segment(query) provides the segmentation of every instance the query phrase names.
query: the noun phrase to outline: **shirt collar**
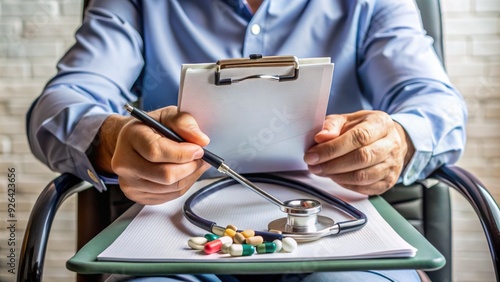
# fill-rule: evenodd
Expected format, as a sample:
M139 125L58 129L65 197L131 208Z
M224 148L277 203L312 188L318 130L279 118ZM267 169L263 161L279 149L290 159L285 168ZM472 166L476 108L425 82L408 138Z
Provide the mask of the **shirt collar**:
M225 3L231 7L232 7L235 12L244 19L248 21L252 20L253 14L252 12L244 0L221 0Z

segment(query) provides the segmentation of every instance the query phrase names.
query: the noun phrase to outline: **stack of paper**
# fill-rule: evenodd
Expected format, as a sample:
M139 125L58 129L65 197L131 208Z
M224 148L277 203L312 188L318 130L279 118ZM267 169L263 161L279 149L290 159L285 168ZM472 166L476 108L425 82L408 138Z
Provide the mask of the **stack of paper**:
M306 174L299 175L295 174L293 178L306 182L310 185L324 189L347 201L367 215L368 223L360 230L340 235L329 236L316 241L300 244L294 253L277 253L244 257L231 257L225 253L206 255L201 251L196 251L189 248L187 242L190 237L203 236L207 232L193 225L183 217L182 207L186 198L195 191L211 182L203 181L196 184L183 197L161 205L153 206L145 206L124 231L109 247L98 256L98 260L109 261L206 261L214 260L223 261L245 260L256 261L290 260L289 261L363 258L414 257L417 250L400 237L378 213L365 196L346 190L328 179ZM234 185L209 196L198 203L194 211L204 218L214 221L221 226L232 224L241 229L267 230L267 222L286 216L277 207L247 188L239 185ZM257 183L262 188L283 201L292 199L312 197L283 187ZM351 218L324 203L322 214L332 217L336 222Z

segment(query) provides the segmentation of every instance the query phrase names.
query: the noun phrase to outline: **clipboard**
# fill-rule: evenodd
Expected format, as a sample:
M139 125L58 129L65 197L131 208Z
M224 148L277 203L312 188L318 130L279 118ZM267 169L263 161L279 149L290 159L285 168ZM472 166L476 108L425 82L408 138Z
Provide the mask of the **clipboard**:
M222 157L231 168L240 173L268 172L306 170L307 166L303 160L304 152L314 144L314 135L322 129L328 103L334 67L329 58L317 58L299 59L294 56L277 56L263 57L259 55L253 55L246 59L228 59L206 64L186 64L182 65L178 105L180 111L190 113L197 121L202 131L208 135L211 141L206 148Z

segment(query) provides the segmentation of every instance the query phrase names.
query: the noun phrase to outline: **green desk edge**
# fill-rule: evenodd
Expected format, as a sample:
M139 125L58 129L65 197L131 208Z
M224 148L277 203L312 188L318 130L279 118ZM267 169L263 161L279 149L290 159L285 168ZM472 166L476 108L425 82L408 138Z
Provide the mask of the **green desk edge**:
M412 258L353 259L317 260L300 261L258 262L189 262L109 262L97 261L97 256L111 244L124 230L133 218L118 219L90 241L71 258L67 261L66 266L69 270L82 274L109 273L133 275L151 275L174 274L203 273L226 274L247 274L296 273L331 271L362 270L373 269L412 269L435 270L445 266L445 258L409 223L382 198L377 196L369 198L371 202L383 217L395 230L398 234L410 244L418 249L416 256Z

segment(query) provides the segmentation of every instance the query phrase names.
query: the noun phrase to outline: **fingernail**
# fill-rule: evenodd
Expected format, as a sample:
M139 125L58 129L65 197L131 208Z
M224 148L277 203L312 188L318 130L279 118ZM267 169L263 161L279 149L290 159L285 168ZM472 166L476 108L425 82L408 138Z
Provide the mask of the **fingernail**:
M319 155L316 153L306 153L304 157L304 161L308 164L313 165L311 164L316 164L319 160Z
M320 165L316 165L318 166L310 166L309 169L312 173L317 174L321 173L322 171L322 169Z
M327 134L328 132L329 131L324 129L322 130L317 134Z
M204 152L201 148L200 150L198 150L194 153L193 158L196 159L201 159L204 154Z

